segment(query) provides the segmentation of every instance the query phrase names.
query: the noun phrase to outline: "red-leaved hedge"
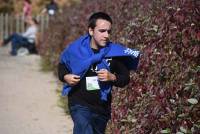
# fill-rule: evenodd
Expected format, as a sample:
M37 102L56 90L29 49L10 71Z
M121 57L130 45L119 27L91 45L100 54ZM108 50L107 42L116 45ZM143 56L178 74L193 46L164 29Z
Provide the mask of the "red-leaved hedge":
M115 88L113 91L112 118L108 128L108 133L119 134L123 133L128 134L132 133L139 134L146 134L175 133L179 132L186 133L196 133L200 132L200 43L200 2L196 0L163 0L159 1L155 0L92 0L94 1L86 0L73 4L65 9L63 13L57 16L50 22L50 26L44 39L39 52L56 67L59 60L59 55L66 45L81 35L87 32L87 19L93 12L100 11L104 11L111 15L114 22L113 26L112 39L113 42L119 42L131 48L138 48L142 53L139 66L137 71L131 73L131 80L129 85L122 89Z

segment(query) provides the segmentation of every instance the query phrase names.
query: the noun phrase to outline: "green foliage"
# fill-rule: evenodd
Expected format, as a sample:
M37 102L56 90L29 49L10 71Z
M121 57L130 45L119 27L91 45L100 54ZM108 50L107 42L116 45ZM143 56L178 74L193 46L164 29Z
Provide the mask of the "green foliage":
M50 61L47 57L43 57L45 58L42 58L41 63L40 61L41 69L42 71L47 72L54 70L53 69L52 63Z
M6 1L2 0L0 0L0 4L1 2L0 7L0 13L10 13L14 10L13 5L13 1L11 0Z
M68 104L67 97L66 96L62 96L61 94L61 90L59 89L61 89L61 85L60 84L60 88L56 90L56 94L57 93L59 99L57 103L60 108L61 106L62 110L63 108L67 115L68 114L69 114Z
M182 0L171 0L167 1L147 0L116 0L92 0L94 1L85 0L83 2L64 9L63 14L58 15L50 24L50 28L47 32L41 52L43 56L48 58L55 68L59 60L59 56L61 52L68 44L81 35L87 32L87 19L94 11L106 11L111 15L114 21L112 40L115 42L120 42L129 47L141 50L142 54L138 69L135 73L131 72L131 79L130 83L126 88L113 90L112 118L109 124L108 132L115 134L123 133L126 134L132 133L141 134L151 133L155 134L162 133L196 133L200 131L200 115L199 111L200 107L200 51L199 12L200 2L193 0L188 1Z

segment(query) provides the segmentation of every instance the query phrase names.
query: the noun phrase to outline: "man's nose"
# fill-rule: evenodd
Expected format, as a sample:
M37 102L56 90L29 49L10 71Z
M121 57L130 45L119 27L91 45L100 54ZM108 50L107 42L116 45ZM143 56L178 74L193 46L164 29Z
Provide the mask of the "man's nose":
M105 37L108 38L109 38L110 35L108 31L105 32Z

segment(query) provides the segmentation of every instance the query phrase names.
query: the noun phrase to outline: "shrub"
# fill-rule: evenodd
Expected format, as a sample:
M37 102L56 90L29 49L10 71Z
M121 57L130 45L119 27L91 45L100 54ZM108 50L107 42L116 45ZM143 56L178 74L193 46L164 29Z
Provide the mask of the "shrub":
M170 0L166 1L146 0L117 0L119 1L112 0L108 1L104 0L84 0L84 3L75 4L65 9L63 14L62 14L52 21L44 44L43 55L49 57L55 67L58 62L59 55L66 45L87 31L87 27L86 22L91 13L97 11L106 11L111 15L114 21L112 40L115 42L120 42L129 47L139 49L142 53L138 69L135 73L131 72L131 79L130 83L126 88L120 89L114 89L112 93L114 97L112 107L113 109L111 122L108 131L115 134L122 133L128 134L131 133L174 133L178 132L189 133L197 133L200 128L200 115L199 111L200 107L200 48L199 9L200 5L197 1L193 0L188 1L184 0Z

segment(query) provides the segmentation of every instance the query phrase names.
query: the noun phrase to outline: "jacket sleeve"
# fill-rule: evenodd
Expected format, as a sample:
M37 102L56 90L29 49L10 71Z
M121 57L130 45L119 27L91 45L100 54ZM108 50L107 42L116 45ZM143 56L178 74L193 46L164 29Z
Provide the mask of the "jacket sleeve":
M69 73L68 69L66 68L64 64L60 63L58 65L58 77L60 81L65 82L64 77L65 75Z
M129 83L130 79L130 72L127 68L121 61L120 59L113 59L114 61L113 60L113 65L111 67L113 71L112 71L116 76L117 80L116 78L116 81L113 82L113 85L117 87L123 87L127 85Z

